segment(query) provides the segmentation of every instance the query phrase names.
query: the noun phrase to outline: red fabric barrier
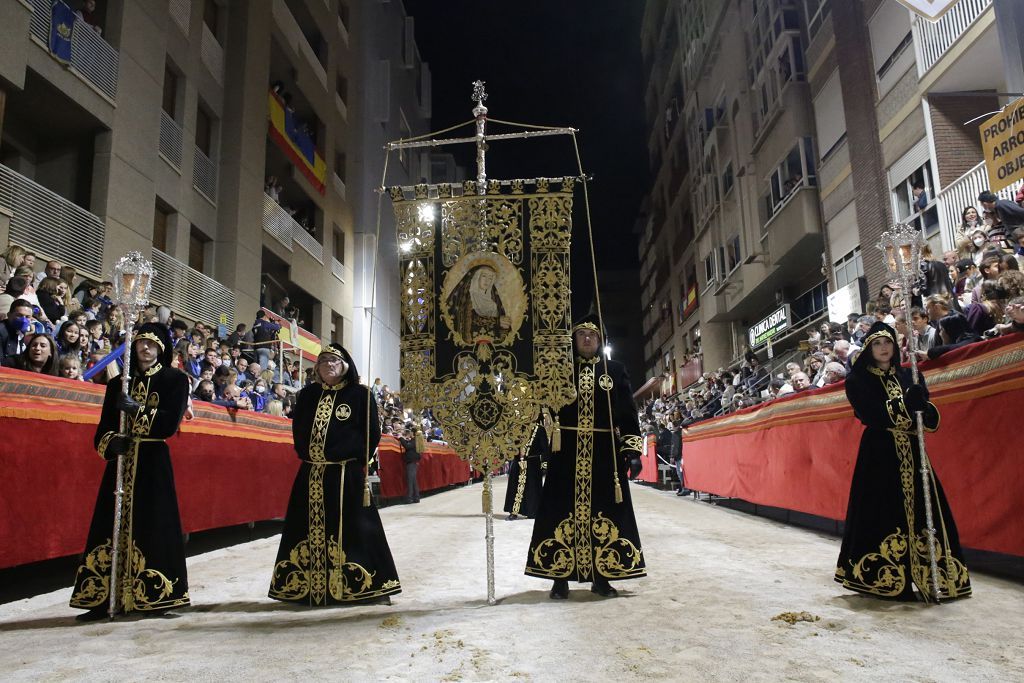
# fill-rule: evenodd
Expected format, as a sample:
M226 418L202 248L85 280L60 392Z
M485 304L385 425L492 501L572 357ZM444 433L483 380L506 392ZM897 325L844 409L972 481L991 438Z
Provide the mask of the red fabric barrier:
M851 477L863 427L854 416L841 384L789 397L695 425L684 438L684 463L687 486L697 490L840 520L845 518ZM1019 513L1024 503L1024 460L1018 457L1019 449L1004 432L1020 418L1020 406L1024 405L1024 337L1016 335L962 348L924 366L931 396L943 416L938 433L927 435L927 448L954 512L963 544L972 548L1024 556L1024 524Z
M656 435L650 434L645 437L645 446L643 454L641 456L642 469L638 480L649 483L658 483L660 479L659 477L658 462L656 451Z
M105 387L5 369L0 369L0 503L0 568L80 553L83 549L104 464L91 445ZM181 430L169 442L183 529L190 532L283 517L299 462L293 449L290 420L196 403L196 419L183 422ZM469 481L469 467L447 447L431 443L421 461L418 476L422 492ZM385 498L405 496L405 475L397 440L386 436L381 442L381 492Z
M470 465L459 458L453 449L444 444L428 443L425 452L421 454L421 458L417 472L417 480L421 492L428 491L468 482L471 476ZM378 448L380 485L380 494L382 498L400 498L407 496L407 489L402 449L397 439L393 436L383 435Z

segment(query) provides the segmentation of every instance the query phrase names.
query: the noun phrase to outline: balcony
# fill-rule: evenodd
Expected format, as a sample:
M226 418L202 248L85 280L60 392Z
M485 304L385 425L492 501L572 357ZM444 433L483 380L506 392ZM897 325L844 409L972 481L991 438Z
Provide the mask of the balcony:
M116 99L118 83L119 61L119 53L88 25L80 21L73 23L71 38L71 59L67 69L88 84L113 103ZM30 27L31 36L48 51L51 28L52 4L51 0L29 0L33 11Z
M946 53L960 38L992 5L992 0L960 0L934 23L916 15L912 27L919 78L924 76Z
M796 190L765 224L762 240L767 246L772 262L779 267L784 268L792 264L804 266L820 258L822 239L817 189L804 185Z
M216 322L226 315L227 325L232 326L235 309L235 296L233 291L214 279L207 276L160 250L152 248L152 261L156 274L153 280L151 301L165 305L197 321Z
M169 13L176 24L187 38L188 38L191 18L191 4L190 0L170 0L169 5Z
M161 109L160 116L159 147L159 155L180 174L183 151L183 131L179 123Z
M343 264L336 258L332 256L331 259L331 267L332 273L341 283L352 283L352 272L351 268Z
M75 266L80 271L95 277L103 273L103 251L105 235L105 225L102 219L28 178L0 164L0 206L10 209L13 214L10 221L10 242L34 250L43 256Z
M303 31L299 21L288 7L285 0L274 0L271 7L272 15L284 35L287 44L295 53L303 55L316 77L326 89L327 86L327 75L324 67Z
M943 251L956 248L956 234L961 224L961 213L966 206L978 206L977 197L983 191L989 189L990 185L985 164L982 162L951 183L938 194L937 201ZM1020 186L1020 182L995 193L1002 199L1012 200L1015 192Z
M208 157L199 147L195 147L194 152L193 181L193 187L199 192L212 204L216 205L217 187L217 168L215 162Z
M268 195L264 194L263 229L290 251L294 251L293 244L297 243L315 259L322 264L324 263L323 246L298 223L276 202ZM349 277L352 271L348 270ZM338 277L344 281L343 277Z

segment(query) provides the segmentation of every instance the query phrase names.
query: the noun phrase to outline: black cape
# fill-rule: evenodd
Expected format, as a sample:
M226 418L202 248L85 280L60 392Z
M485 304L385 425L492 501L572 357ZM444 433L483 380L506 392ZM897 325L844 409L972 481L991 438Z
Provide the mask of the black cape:
M549 445L547 433L542 424L538 423L535 428L531 442L527 448L511 461L504 507L504 511L516 515L532 518L536 516L540 501L543 483L542 464L549 452Z
M574 378L578 394L578 400L559 410L561 449L550 456L546 478L528 555L525 574L537 577L592 582L596 575L612 580L643 577L646 571L626 474L628 459L642 452L642 439L627 373L621 364L607 360L607 376L604 371L604 359L575 359ZM619 437L610 431L609 396ZM619 481L623 502L615 503L615 478Z
M274 599L311 605L325 605L375 599L401 591L400 582L377 509L372 505L363 507L367 442L367 412L369 408L369 449L372 454L380 439L380 425L375 401L370 399L368 388L350 379L332 387L316 382L299 391L293 414L293 439L298 456L302 461L294 482L268 596Z
M183 538L169 449L164 440L175 434L185 413L189 391L189 381L183 372L157 363L146 372L132 376L130 395L144 407L129 421L128 433L134 436L129 451L124 457L122 516L119 550L119 601L124 612L161 610L189 605L189 597ZM107 462L97 498L83 559L77 571L70 605L75 608L90 609L107 605L109 593L117 463L116 459ZM118 396L122 388L119 376L108 383L94 443L101 457L119 428Z
M921 457L913 414L904 403L905 392L912 384L911 370L898 366L898 354L890 370L882 371L870 360L870 340L873 332L889 327L878 322L866 338L866 344L845 384L846 393L857 417L865 426L852 479L844 536L834 579L849 589L881 598L906 601L916 600L914 586L925 601L933 594L927 538L925 534L926 518L920 471ZM945 599L971 595L970 575L964 562L955 523L938 477L932 469L930 486L937 545L937 561L940 596ZM925 431L935 431L939 423L939 413L933 404L927 402L924 414ZM925 400L928 396L922 374L921 379Z

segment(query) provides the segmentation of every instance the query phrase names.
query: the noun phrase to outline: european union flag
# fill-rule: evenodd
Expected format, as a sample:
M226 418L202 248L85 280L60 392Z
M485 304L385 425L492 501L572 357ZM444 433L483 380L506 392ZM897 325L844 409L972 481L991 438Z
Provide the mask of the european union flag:
M49 43L49 50L54 57L67 64L71 60L72 46L71 42L72 30L76 17L71 8L66 3L59 1L53 3L51 17L51 25Z

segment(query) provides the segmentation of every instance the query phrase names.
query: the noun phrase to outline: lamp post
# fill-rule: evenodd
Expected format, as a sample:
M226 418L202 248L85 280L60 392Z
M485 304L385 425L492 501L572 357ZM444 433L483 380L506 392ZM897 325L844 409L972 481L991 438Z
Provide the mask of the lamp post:
M123 369L121 375L122 395L127 396L130 390L131 352L135 323L140 311L147 305L155 272L151 263L137 251L132 251L120 259L114 267L113 272L114 298L122 312L126 327L123 351ZM119 566L121 550L121 543L124 464L124 454L119 454L117 460L114 520L111 544L111 570L108 611L109 617L113 619L118 609L119 583ZM127 414L121 410L119 434L126 436L129 428Z
M884 252L887 269L900 284L902 293L902 305L907 323L911 320L911 301L912 291L922 278L921 263L921 252L926 240L921 231L907 224L898 223L882 234L877 247ZM940 599L936 541L931 494L931 465L926 451L922 410L914 411L921 461L920 472L924 502L928 555L930 566L931 588L936 604ZM919 384L919 370L917 364L917 340L912 327L908 332L908 343L913 384ZM909 552L913 553L915 544L914 529L908 529Z

